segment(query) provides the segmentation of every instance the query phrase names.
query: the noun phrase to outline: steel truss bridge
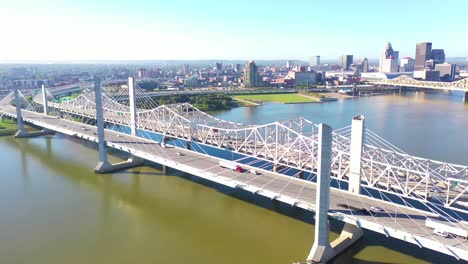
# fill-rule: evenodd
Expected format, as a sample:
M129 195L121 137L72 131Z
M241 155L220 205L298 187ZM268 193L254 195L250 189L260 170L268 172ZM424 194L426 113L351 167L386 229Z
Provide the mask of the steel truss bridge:
M376 82L376 84L392 86L404 87L423 88L439 90L444 90L457 91L468 92L468 78L463 79L453 82L447 82L425 81L421 81L417 80L405 75L403 75L396 78L383 80Z
M73 100L60 102L45 88L28 99L18 90L9 94L0 102L2 117L12 117L46 129L96 142L103 146L112 147L131 154L130 164L140 158L168 166L234 188L239 188L315 212L318 208L316 190L317 175L322 171L320 126L304 118L300 118L261 125L241 124L218 119L187 103L158 105L130 78L129 89L112 94L99 82L81 87L83 92ZM410 155L364 127L364 117L355 117L351 126L332 131L329 163L331 183L329 216L344 222L355 227L370 230L426 248L450 255L457 259L468 260L468 241L462 234L468 230L468 166L427 159ZM238 173L217 164L222 159L234 160L245 168L258 170L259 174ZM449 238L433 234L433 229L426 226L427 221L435 221L454 231ZM100 149L100 163L107 163L106 153ZM378 214L371 213L376 206L381 210ZM347 240L353 240L352 232L348 232Z

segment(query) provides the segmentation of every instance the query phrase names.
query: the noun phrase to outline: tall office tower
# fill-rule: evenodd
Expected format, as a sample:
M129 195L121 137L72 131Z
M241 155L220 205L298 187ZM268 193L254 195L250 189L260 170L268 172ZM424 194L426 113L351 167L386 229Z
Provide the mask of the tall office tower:
M248 88L258 87L259 85L259 80L260 80L258 72L258 67L252 59L251 61L250 61L246 64L244 72L244 86Z
M222 69L222 63L216 63L216 69L217 71L221 71Z
M189 65L188 64L184 64L183 67L183 73L184 75L188 75L189 73Z
M320 64L320 56L311 56L310 65L311 66L319 66Z
M365 57L362 61L361 65L362 71L363 72L368 72L369 70L369 65L367 57L366 59Z
M353 55L343 55L338 58L338 62L343 70L348 71L350 70L350 65L353 64Z
M390 42L387 42L382 51L381 54L379 62L379 72L387 73L398 72L398 59L399 53L398 51L394 51Z
M426 63L426 61L431 59L432 53L432 43L428 42L424 42L422 43L418 43L416 44L415 65L415 70L421 70L425 69Z
M431 59L434 60L434 65L439 64L441 64L445 62L445 54L444 49L433 49L431 55Z
M241 64L235 64L235 70L234 68L235 72L239 73L237 72L240 72L241 68Z
M294 61L292 60L288 60L286 63L286 68L291 69L294 65Z
M406 72L414 72L415 60L410 57L403 57L405 58L401 59L400 65L401 71Z

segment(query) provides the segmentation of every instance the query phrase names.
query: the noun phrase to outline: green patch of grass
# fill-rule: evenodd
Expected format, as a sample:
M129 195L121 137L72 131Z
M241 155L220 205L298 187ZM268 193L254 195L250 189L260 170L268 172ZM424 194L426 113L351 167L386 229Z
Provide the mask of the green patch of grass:
M3 123L0 118L0 129L16 129L17 127L16 122L10 119L5 119L5 120Z
M297 94L256 94L254 95L236 95L235 98L238 98L244 100L256 102L268 102L289 103L306 103L317 102L319 101L312 98L305 97Z

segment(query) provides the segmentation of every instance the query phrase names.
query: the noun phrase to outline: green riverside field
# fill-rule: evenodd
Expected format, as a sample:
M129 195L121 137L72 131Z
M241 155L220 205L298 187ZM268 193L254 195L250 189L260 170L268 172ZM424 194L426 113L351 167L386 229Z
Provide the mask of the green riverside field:
M313 103L320 102L320 100L309 97L302 96L297 94L258 94L254 95L237 95L233 97L248 101L257 102L268 102L289 103Z

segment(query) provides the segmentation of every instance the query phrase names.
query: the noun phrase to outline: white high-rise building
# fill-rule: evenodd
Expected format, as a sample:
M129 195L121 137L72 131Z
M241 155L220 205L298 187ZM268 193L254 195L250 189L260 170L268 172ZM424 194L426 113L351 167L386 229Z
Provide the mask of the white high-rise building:
M387 73L398 72L398 60L399 52L393 50L391 43L387 42L381 54L379 62L379 70L380 72Z
M401 71L408 72L413 72L415 67L415 60L410 57L403 57L405 58L401 59L400 65Z
M311 56L310 65L311 66L319 66L320 64L320 56Z

